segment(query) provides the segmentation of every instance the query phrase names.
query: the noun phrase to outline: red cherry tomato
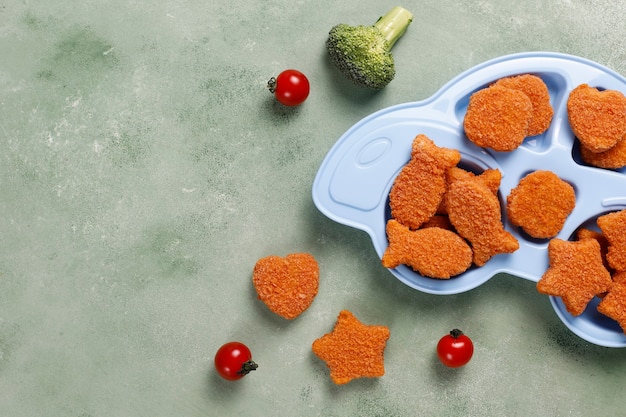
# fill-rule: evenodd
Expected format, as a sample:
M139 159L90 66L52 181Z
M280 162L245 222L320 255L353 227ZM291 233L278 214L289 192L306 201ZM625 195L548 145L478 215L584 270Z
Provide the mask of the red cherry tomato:
M248 347L242 343L238 342L228 342L219 348L215 356L215 366L219 375L225 379L230 380L237 380L242 378L250 372L257 369L258 365L252 360L252 356Z
M439 340L437 347L437 354L441 362L446 366L454 368L461 367L467 364L470 360L473 354L474 348L471 339L458 329L454 329L450 333Z
M304 102L308 96L310 91L310 85L306 76L300 71L293 69L289 69L282 71L276 78L272 77L268 82L268 88L275 96L279 102L286 106L297 106Z

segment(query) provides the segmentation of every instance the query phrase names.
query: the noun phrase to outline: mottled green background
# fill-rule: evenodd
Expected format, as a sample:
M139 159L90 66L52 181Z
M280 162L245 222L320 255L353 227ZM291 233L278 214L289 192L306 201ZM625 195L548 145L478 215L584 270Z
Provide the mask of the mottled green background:
M210 0L58 0L0 0L0 415L8 417L269 416L614 416L623 411L626 350L597 347L573 335L557 318L547 298L537 293L532 282L500 275L471 292L452 296L432 296L409 289L382 268L367 234L333 222L318 212L311 200L311 183L326 152L347 129L363 117L386 106L428 98L455 75L488 59L514 52L542 50L578 54L626 75L626 2L611 0L553 0L549 1L445 0L407 1L402 5L416 14L411 27L394 48L398 72L395 80L381 93L364 92L343 80L329 64L323 47L327 32L335 23L371 23L396 3L370 0ZM334 387L325 365L311 353L311 342L331 329L339 310L348 308L365 323L389 325L392 335L386 347L386 376ZM261 256L310 251L321 263L320 291L311 308L291 323L272 314L258 301L250 280L253 265ZM222 343L235 339L248 344L261 368L240 382L228 384L213 373L213 354ZM264 86L269 78L289 66L306 72L313 87L305 105L289 110L277 104ZM441 368L433 354L437 339L453 327L461 327L475 340L476 355L468 367L454 371Z

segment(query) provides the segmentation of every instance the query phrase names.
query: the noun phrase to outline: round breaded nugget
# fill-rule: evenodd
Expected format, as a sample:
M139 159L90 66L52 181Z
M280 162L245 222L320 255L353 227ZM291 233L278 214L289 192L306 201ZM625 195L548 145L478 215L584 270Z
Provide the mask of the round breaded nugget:
M595 167L610 169L619 169L626 166L626 134L615 146L608 150L600 153L595 153L582 146L580 148L581 157L585 163Z
M626 97L621 92L614 90L601 90L582 83L570 92L567 103L568 118L572 131L587 150L594 153L604 152L614 147L626 134Z
M259 259L255 265L253 272L253 284L260 300L264 302L271 311L286 319L293 319L297 317L311 305L318 291L319 281L319 267L317 261L310 253L294 253L283 257L272 255Z
M533 109L531 119L529 123L527 136L534 136L542 133L546 131L551 123L554 111L550 101L549 91L547 86L541 78L535 75L529 74L520 75L502 78L494 84L520 91L529 96Z
M507 216L513 224L521 228L532 237L541 239L554 237L560 232L567 218L574 209L576 202L575 190L571 185L558 177L555 173L545 170L537 170L525 176L511 192L507 198Z
M497 85L493 85L473 93L470 97L466 114L464 118L464 127L465 133L469 140L478 146L492 149L496 151L512 151L519 147L528 135L528 129L533 112L533 108L530 98L521 91Z

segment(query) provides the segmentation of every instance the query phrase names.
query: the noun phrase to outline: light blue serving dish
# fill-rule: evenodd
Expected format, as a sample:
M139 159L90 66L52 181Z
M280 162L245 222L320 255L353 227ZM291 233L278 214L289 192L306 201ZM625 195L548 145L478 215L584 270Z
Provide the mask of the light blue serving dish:
M388 244L385 227L389 218L388 195L395 178L410 158L411 144L416 134L425 134L439 146L458 149L462 156L461 165L476 172L489 168L498 168L503 174L500 190L501 205L504 209L506 197L524 175L539 169L550 170L572 185L576 192L576 206L557 237L567 240L582 226L595 227L595 219L602 214L626 208L626 170L607 170L588 166L581 161L576 139L568 123L566 105L569 92L578 85L585 83L598 88L618 90L626 93L626 79L619 74L594 62L578 57L558 53L535 52L510 55L491 60L471 68L450 81L429 99L392 106L369 115L351 127L331 148L320 167L313 184L313 199L317 208L332 220L368 232L376 251L381 258ZM534 74L542 78L548 87L554 114L550 128L543 134L527 138L519 148L512 152L497 152L475 146L464 135L463 120L471 93L487 86L499 78L526 73ZM427 278L403 265L389 271L399 280L410 287L426 293L443 295L461 293L477 287L499 273L506 273L537 282L548 267L547 240L532 239L509 222L503 214L505 228L518 239L521 248L512 254L496 255L481 268L472 268L459 276L446 280ZM608 347L626 347L626 335L615 321L598 313L595 308L598 300L594 300L582 315L575 317L567 312L560 298L551 297L552 304L558 316L575 334L592 343Z

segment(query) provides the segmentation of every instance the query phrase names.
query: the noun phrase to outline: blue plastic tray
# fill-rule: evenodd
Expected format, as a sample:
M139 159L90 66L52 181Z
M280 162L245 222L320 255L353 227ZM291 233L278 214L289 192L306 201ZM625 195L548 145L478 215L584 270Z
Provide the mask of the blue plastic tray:
M367 232L380 258L388 245L385 228L389 215L388 194L396 176L410 158L411 144L417 134L425 134L440 146L457 149L461 152L463 166L478 170L497 167L503 174L500 190L501 203L524 175L538 169L550 170L575 187L577 204L557 237L568 240L581 225L593 227L598 216L608 212L626 208L626 170L613 171L591 167L584 164L579 157L575 138L567 120L566 102L570 91L581 83L601 88L618 90L626 93L626 79L617 73L592 61L573 56L554 53L524 53L505 56L485 62L457 76L427 100L396 105L371 114L351 127L328 152L316 176L313 186L313 200L318 209L332 220ZM542 78L548 87L555 114L550 127L544 134L528 138L513 152L496 152L477 147L466 139L462 125L470 95L501 77L530 73ZM548 268L547 241L532 239L510 224L504 215L505 228L518 239L521 248L512 254L497 255L480 268L473 268L446 281L424 277L404 265L390 271L394 276L408 286L426 293L445 295L465 292L482 284L498 273L506 273L537 282ZM569 314L559 298L551 297L552 304L558 316L575 334L594 344L610 347L626 347L626 336L616 322L598 313L595 308L597 301L592 302L582 315L575 317Z

